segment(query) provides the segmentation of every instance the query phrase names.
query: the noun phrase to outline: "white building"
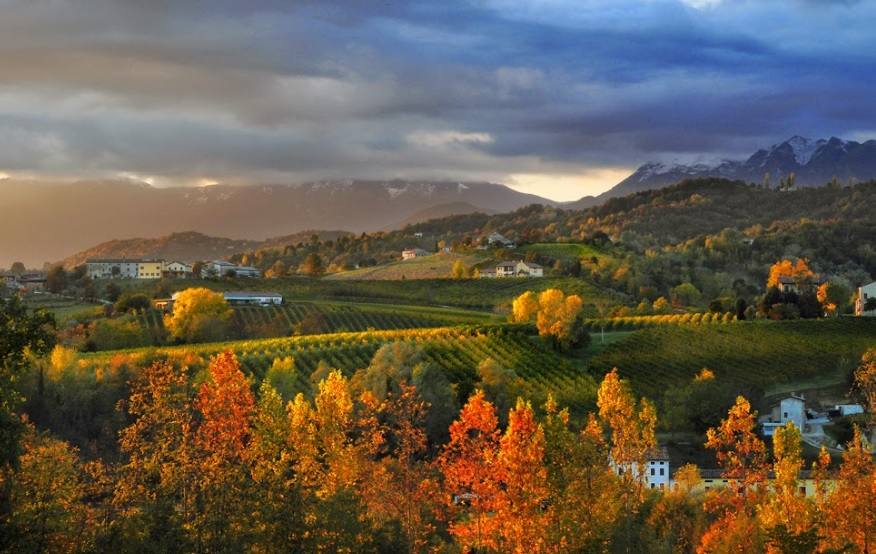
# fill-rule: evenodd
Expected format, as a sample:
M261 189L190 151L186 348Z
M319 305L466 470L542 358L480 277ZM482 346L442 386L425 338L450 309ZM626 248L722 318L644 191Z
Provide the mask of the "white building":
M543 268L541 265L531 262L521 261L517 263L516 271L518 276L536 277L543 277Z
M257 268L249 266L241 266L222 260L215 260L205 264L201 272L201 277L226 277L230 276L241 277L256 278L261 277L261 273Z
M230 305L256 305L260 306L281 305L283 302L283 297L279 293L258 291L230 291L222 293L224 298ZM180 293L178 292L172 295L170 302L165 301L157 301L155 306L161 309L172 309L173 302L177 299Z
M124 278L137 279L139 275L139 266L147 260L133 259L90 259L86 261L86 272L88 277L92 279L105 279Z
M516 261L506 261L498 264L493 268L484 269L479 272L479 278L496 278L519 277L543 277L543 267L538 264L532 262Z
M423 257L431 255L431 253L423 249L419 248L410 248L412 249L407 249L402 252L402 260L408 260L416 258Z
M842 417L853 415L862 414L864 413L864 409L862 405L858 404L839 404L834 407L835 411Z
M647 487L651 489L656 489L669 490L671 481L670 460L666 447L658 447L648 455L648 460L645 472L645 482ZM635 477L639 477L638 464L615 464L613 460L609 462L614 471L620 476L627 471L632 471Z
M788 422L792 422L801 433L804 432L806 421L805 399L801 396L797 396L792 394L792 395L780 401L778 405L774 406L769 414L760 418L764 436L772 436L776 428L785 426Z
M172 261L170 262L164 262L162 270L163 276L167 277L186 278L191 277L193 272L193 266L184 262L176 261Z
M858 292L855 304L855 315L860 316L865 316L876 317L876 309L866 310L866 305L869 299L872 305L873 299L876 299L876 282L871 283L858 288Z

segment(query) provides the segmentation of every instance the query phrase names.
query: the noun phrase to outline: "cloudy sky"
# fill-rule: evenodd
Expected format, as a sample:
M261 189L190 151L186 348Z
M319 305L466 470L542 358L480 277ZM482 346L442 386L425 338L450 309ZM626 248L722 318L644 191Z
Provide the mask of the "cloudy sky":
M609 188L642 162L655 159L703 160L741 156L795 134L863 139L876 137L876 2L865 0L485 0L398 1L252 0L0 0L0 175L46 179L125 177L145 180L158 186L297 181L328 178L432 178L498 181L555 199L572 199Z

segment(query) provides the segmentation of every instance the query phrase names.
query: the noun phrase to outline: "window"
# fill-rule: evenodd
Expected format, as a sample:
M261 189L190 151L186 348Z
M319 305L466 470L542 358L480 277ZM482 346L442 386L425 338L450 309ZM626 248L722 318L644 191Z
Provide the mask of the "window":
M806 488L805 486L801 486L799 487L800 491L800 494L803 496L807 495L806 494Z
M655 469L653 468L651 468L650 471L651 476L654 476L655 474ZM662 475L662 470L661 473Z
M787 419L788 417L788 412L784 412L783 418Z
M650 483L650 488L653 489L655 488L655 484L654 483Z
M665 470L664 468L660 468L660 476L664 476L665 474Z

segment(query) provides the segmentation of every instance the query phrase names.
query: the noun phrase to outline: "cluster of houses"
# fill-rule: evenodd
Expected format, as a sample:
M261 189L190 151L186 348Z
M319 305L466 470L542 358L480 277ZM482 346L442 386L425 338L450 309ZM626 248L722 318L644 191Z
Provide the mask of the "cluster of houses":
M831 448L822 428L837 418L865 413L862 405L853 403L835 405L824 411L817 411L807 407L805 397L797 394L791 394L775 404L770 411L759 418L761 433L766 437L772 437L776 429L790 422L798 428L804 441L816 447L823 444ZM644 475L646 486L651 489L669 489L675 486L674 475L671 471L670 458L665 447L658 447L649 455ZM700 493L716 488L727 486L729 482L720 469L699 469L700 481L691 492ZM810 496L815 495L815 482L810 471L801 471L798 480L801 495ZM638 464L628 464L624 465L612 463L613 470L620 475L627 471L631 471L638 477Z
M482 269L479 273L480 278L497 278L520 277L544 277L544 271L542 266L533 262L519 261L504 261L499 263L493 268Z
M3 284L7 290L13 293L22 294L44 290L47 276L45 272L25 272L19 273L8 272L0 274Z
M126 258L114 259L90 259L86 261L86 274L92 279L143 279L147 280L165 278L191 278L195 277L192 264L179 261L170 261L155 259L132 259ZM203 278L214 277L261 277L261 271L254 267L237 265L223 260L215 260L204 264L199 276Z

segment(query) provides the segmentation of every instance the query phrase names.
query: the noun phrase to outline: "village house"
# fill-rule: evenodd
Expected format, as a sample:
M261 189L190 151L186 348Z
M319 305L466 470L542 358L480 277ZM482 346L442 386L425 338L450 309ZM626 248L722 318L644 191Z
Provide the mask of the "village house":
M857 293L855 304L855 315L859 316L876 317L876 282L872 282L872 283L859 287Z
M222 260L215 260L205 264L201 272L202 278L213 277L227 277L231 276L235 277L256 278L261 277L261 271L254 267L250 266L241 266Z
M421 248L410 248L402 251L402 260L408 260L416 258L423 257L431 255L431 253Z
M479 271L479 278L496 278L519 277L543 277L543 267L533 262L517 261L505 261L498 264L492 268L486 268Z
M779 278L778 289L784 294L792 293L800 295L800 294L814 292L822 282L818 278L801 280L785 276Z
M8 290L20 293L26 293L44 290L46 282L46 274L43 272L24 272L19 274L8 272L2 274L2 280Z
M496 232L494 232L486 237L486 244L490 247L496 247L507 248L512 249L516 247L515 242Z
M176 261L172 261L170 262L165 262L162 269L162 276L168 278L191 278L193 275L193 266L184 262Z
M789 421L803 434L821 434L823 426L830 422L828 414L816 412L806 408L805 398L801 395L791 394L772 407L770 413L759 418L763 434L768 437L773 436L776 428L785 426Z
M699 469L700 480L689 493L693 495L700 495L710 490L724 488L732 481L723 476L723 470L719 469ZM801 496L812 497L816 494L816 482L812 473L810 470L801 470L798 474L797 484L799 492ZM773 481L776 475L771 471L768 475L768 481ZM672 486L676 487L676 482L673 475ZM826 483L829 487L831 482L829 479Z
M649 489L669 489L671 481L670 460L666 447L656 447L648 456L647 465L645 469L645 482ZM638 468L638 464L616 464L610 460L611 467L618 475L622 475L628 471L632 471L635 477L639 477Z

